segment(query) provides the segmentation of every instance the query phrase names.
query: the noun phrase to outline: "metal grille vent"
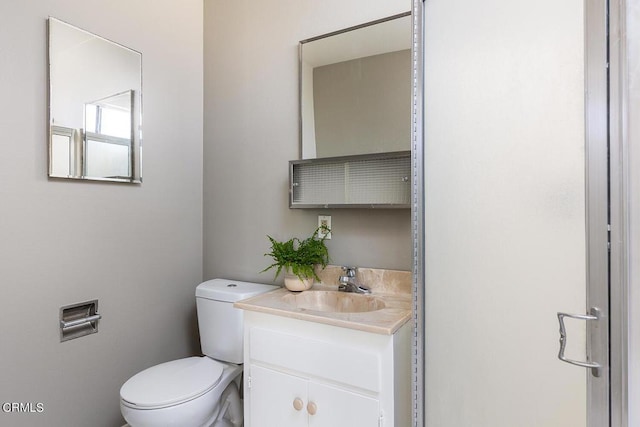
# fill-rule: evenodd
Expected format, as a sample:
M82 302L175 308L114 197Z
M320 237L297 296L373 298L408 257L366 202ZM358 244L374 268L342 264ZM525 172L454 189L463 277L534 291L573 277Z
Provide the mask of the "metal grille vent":
M290 162L291 192L291 207L382 207L395 208L410 207L411 189L411 161L410 152L405 152L335 158L294 161Z

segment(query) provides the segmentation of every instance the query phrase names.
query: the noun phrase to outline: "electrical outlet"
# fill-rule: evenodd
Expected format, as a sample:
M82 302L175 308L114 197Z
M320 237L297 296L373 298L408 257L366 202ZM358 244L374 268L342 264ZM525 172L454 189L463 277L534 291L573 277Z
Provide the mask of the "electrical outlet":
M329 229L330 230L332 229L331 222L331 216L325 215L319 215L318 218L318 227L325 227ZM332 233L330 232L325 234L321 228L318 233L318 237L323 238L323 237L328 240L332 239L331 238Z

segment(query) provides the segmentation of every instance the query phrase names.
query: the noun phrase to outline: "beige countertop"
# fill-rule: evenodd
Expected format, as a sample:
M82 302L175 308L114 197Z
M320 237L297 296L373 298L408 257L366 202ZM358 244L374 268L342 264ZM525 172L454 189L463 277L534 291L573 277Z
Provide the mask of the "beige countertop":
M384 307L370 311L351 312L320 311L298 306L295 302L302 293L296 292L292 292L284 288L255 296L235 303L234 307L246 310L270 314L380 334L390 335L394 333L412 317L411 291L411 272L391 270L367 269L358 269L358 282L369 287L373 292L369 295L379 303L382 300ZM337 285L329 285L325 283L337 283L333 278L340 272L333 266L329 266L323 272L319 272L322 282L316 284L309 290L303 293L330 291L337 291ZM340 298L344 298L356 300L363 296L340 292Z

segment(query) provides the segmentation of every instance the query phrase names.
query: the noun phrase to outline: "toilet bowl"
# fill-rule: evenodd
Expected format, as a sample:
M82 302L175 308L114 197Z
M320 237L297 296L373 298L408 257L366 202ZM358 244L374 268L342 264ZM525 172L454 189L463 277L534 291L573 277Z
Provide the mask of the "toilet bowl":
M206 427L215 426L218 421L220 426L225 425L236 427L242 427L242 406L234 379L238 378L242 371L242 366L219 362L205 356L180 359L154 366L137 374L126 382L121 389L120 396L121 413L131 427Z
M120 388L120 406L122 415L131 427L241 427L243 423L243 409L237 386L241 383L242 365L242 311L233 307L233 302L276 289L274 286L221 279L215 279L200 284L196 290L199 329L204 356L184 358L156 365L142 371L132 377Z

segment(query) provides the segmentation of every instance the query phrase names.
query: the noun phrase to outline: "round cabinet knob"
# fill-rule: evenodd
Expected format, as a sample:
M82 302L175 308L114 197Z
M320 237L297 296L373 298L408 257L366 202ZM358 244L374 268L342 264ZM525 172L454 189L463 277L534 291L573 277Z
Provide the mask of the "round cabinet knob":
M296 411L300 411L303 407L304 405L302 399L298 398L295 398L293 402L293 406Z
M307 405L307 410L310 415L315 415L317 411L317 405L313 402L309 402Z

